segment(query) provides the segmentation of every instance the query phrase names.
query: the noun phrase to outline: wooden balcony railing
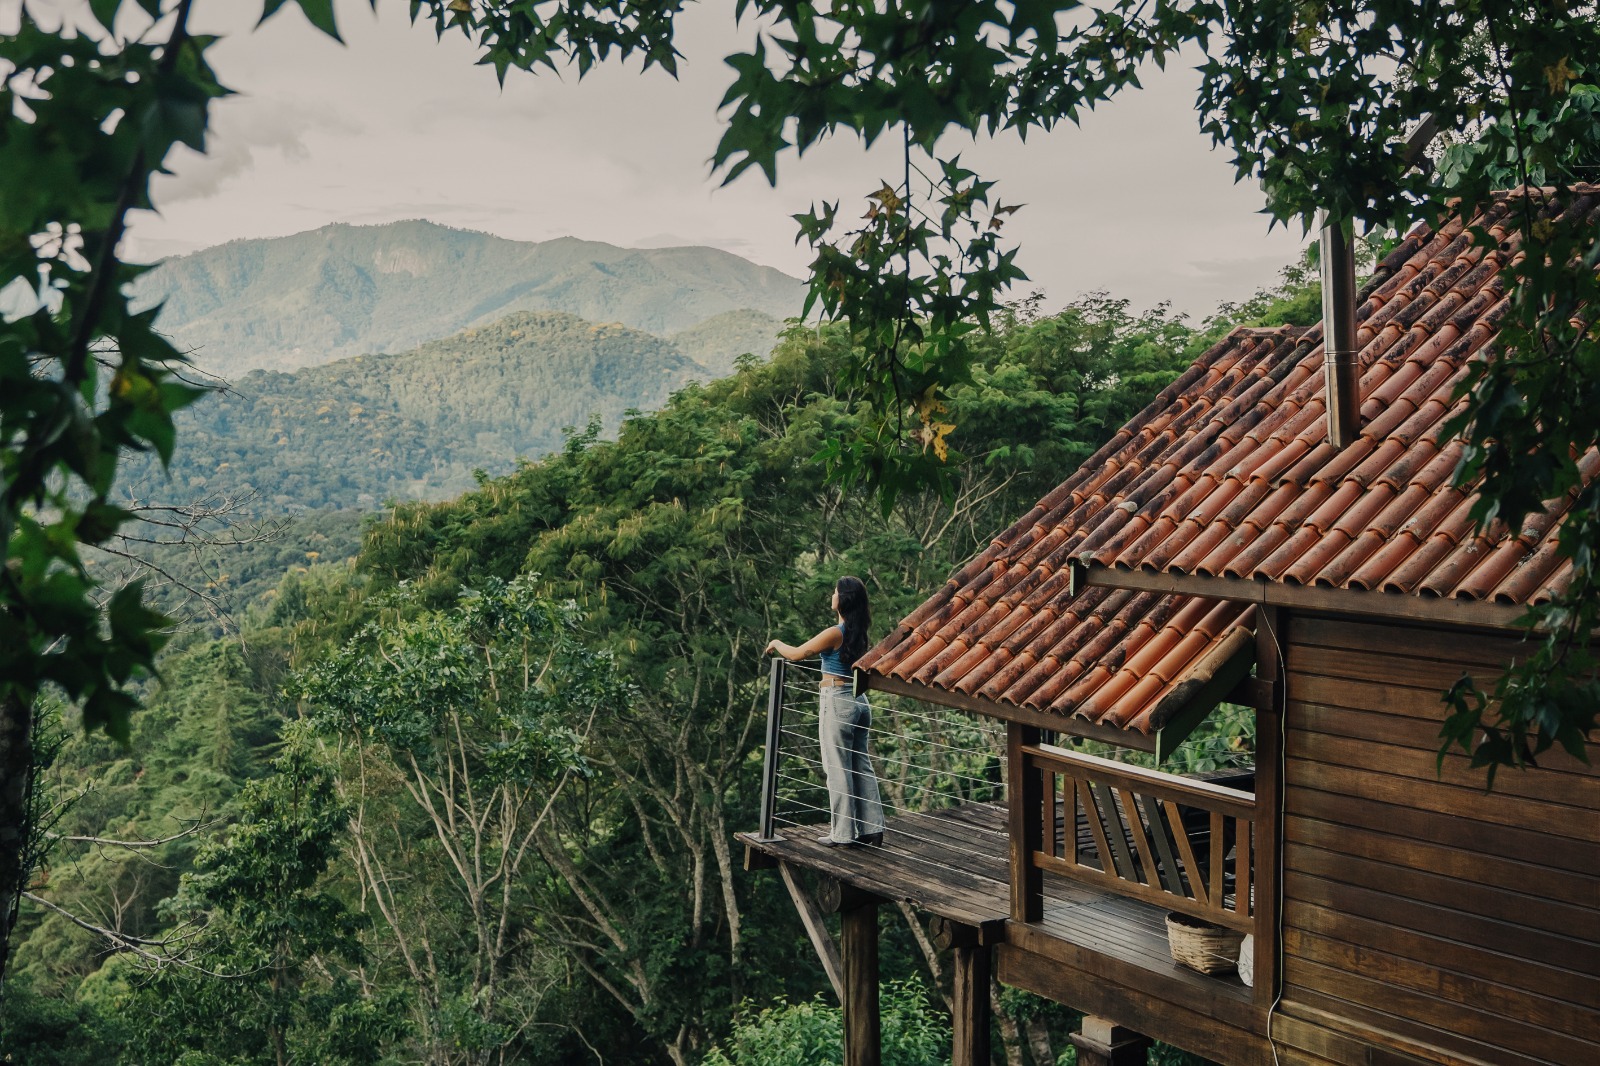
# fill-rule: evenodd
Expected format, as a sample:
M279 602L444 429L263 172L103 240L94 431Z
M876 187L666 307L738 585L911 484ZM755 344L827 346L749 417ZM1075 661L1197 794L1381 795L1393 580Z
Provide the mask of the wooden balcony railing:
M1255 931L1254 872L1258 849L1255 834L1255 797L1251 793L1140 768L1041 744L1031 737L1012 748L1021 759L1020 788L1013 801L1023 804L1014 814L1014 891L1013 912L1019 920L1037 920L1042 910L1042 873L1049 872L1240 931Z

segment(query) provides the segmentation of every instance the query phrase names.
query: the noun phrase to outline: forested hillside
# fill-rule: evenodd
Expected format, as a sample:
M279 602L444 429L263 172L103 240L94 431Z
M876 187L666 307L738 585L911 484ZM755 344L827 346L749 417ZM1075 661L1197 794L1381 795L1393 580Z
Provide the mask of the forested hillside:
M159 326L209 372L231 380L254 368L289 370L351 356L405 349L521 311L557 311L663 335L685 329L726 312L748 309L781 319L799 313L804 289L796 279L713 248L627 249L568 237L530 244L415 220L376 226L333 225L288 237L237 241L167 260L139 279L135 291L140 303L162 303Z
M846 343L834 329L791 335L769 361L678 392L659 412L632 417L613 442L582 431L555 452L448 502L402 504L370 525L355 568L289 553L282 582L226 641L192 630L169 651L128 750L80 731L67 711L42 801L59 809L55 843L24 907L4 1015L15 1061L235 1066L276 1063L811 1063L838 1015L812 998L827 986L778 879L744 873L731 834L755 824L767 639L820 629L833 580L848 572L867 579L879 635L987 539L1070 470L1204 347L1209 337L1160 313L1135 317L1119 302L1095 297L1049 318L1020 312L985 339L976 373L949 404L960 477L955 497L903 496L886 518L875 499L830 488L815 457L824 440L851 429L858 411L836 377ZM891 1042L916 1066L942 1062L943 1001L928 956L900 913L885 910L884 972L907 980L889 992ZM1008 993L998 1022L1002 1048L1035 1066L1069 1019L1037 1001ZM165 841L150 849L107 848L70 837Z
M561 447L564 427L585 427L597 415L603 433L613 433L627 410L659 408L676 389L712 373L663 339L616 324L600 325L560 312L518 313L399 354L358 356L292 373L256 371L180 413L176 422L183 441L165 478L151 457L129 463L121 482L125 496L168 501L199 497L254 498L257 508L272 512L327 508L375 509L386 500L440 500L473 487L475 469L502 476L521 458L536 458Z
M732 372L739 355L750 354L763 359L776 344L785 323L772 315L759 311L741 309L720 314L672 335L670 339L681 351L706 367L714 377L720 377Z

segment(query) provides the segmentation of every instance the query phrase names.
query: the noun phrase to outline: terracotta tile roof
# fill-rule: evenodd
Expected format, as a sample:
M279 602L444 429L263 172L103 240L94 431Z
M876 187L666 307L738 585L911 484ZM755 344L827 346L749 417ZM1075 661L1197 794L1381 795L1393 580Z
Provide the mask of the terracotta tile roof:
M1470 495L1450 484L1462 450L1460 440L1439 438L1443 425L1460 409L1452 394L1469 360L1484 353L1508 307L1497 272L1517 246L1504 222L1517 197L1501 195L1474 221L1501 240L1495 250L1473 243L1458 218L1436 232L1419 228L1381 263L1358 308L1363 423L1359 438L1341 452L1326 440L1322 328L1239 329L1202 357L1074 474L964 567L859 662L863 671L924 687L932 700L949 693L1151 734L1176 710L1174 696L1216 661L1217 649L1253 624L1252 607L1239 603L1093 587L1069 593L1069 561L1080 560L1118 569L1251 578L1286 583L1518 605L1548 601L1569 573L1554 549L1563 500L1516 536L1479 534L1469 519ZM1600 223L1600 186L1580 186L1568 208ZM1600 471L1600 453L1590 451L1579 465L1588 478Z

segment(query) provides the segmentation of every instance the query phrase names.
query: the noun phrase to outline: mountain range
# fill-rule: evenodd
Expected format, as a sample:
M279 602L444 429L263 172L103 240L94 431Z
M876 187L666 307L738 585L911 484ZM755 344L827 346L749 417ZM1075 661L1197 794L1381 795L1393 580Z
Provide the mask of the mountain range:
M803 283L781 272L708 247L629 249L573 238L526 243L416 220L373 226L333 225L287 237L239 240L164 261L139 279L134 294L140 305L163 304L158 324L208 372L231 380L252 369L288 370L324 364L345 357L403 350L522 311L558 311L664 336L693 329L726 314L755 312L778 320L798 313L803 301Z
M134 500L190 500L214 497L251 499L253 511L283 512L322 508L375 509L387 499L444 499L473 487L475 470L503 475L522 457L536 458L562 446L564 428L583 428L597 415L603 432L613 433L628 409L658 409L679 387L716 376L668 340L620 325L592 323L563 312L520 312L398 354L356 356L292 372L255 370L177 414L178 447L167 476L149 456L130 457L119 476L122 496Z

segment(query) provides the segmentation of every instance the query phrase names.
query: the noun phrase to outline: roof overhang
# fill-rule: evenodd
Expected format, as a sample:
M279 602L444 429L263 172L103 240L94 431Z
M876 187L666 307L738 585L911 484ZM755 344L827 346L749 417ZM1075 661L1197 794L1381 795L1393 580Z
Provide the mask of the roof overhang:
M856 670L858 691L872 690L957 709L1155 755L1159 763L1169 757L1217 705L1231 698L1252 703L1254 695L1242 692L1255 661L1254 626L1241 625L1232 630L1165 693L1152 714L1153 728L1147 733L1073 715L1064 715L987 699L879 674L869 670Z

